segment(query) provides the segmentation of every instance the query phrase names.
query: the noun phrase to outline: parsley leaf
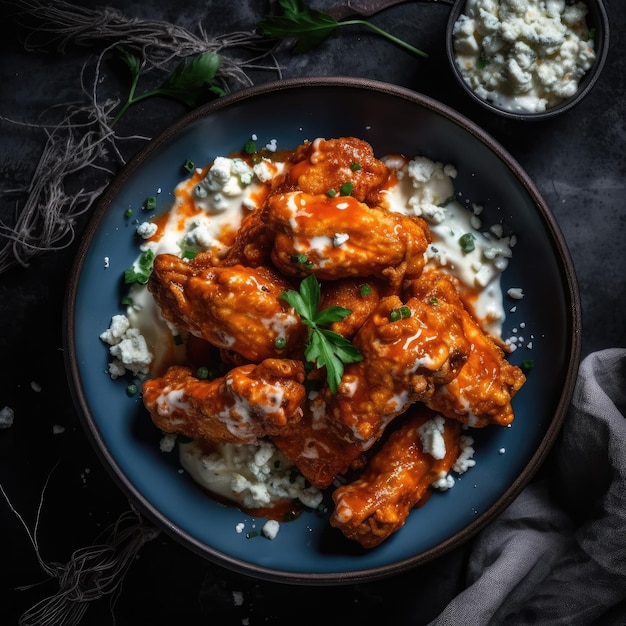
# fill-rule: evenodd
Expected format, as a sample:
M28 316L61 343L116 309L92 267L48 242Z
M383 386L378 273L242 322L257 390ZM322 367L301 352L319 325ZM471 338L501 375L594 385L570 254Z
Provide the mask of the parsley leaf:
M296 310L303 322L308 328L308 336L305 348L305 357L308 362L315 364L317 368L326 367L328 385L332 393L336 392L344 372L344 363L349 363L361 361L363 357L359 350L348 340L339 334L321 326L327 326L336 321L340 321L350 314L352 310L338 306L331 306L319 312L320 294L320 285L314 275L310 275L301 281L299 291L291 290L281 293L280 297Z
M311 8L302 0L278 0L278 4L282 10L282 14L270 16L258 23L258 28L266 36L278 39L295 39L293 53L302 53L308 51L332 35L342 26L353 25L360 25L371 29L394 43L419 56L428 57L426 53L366 20L357 19L337 20L329 15Z
M166 95L177 99L190 107L197 106L202 97L206 95L207 91L219 96L224 95L224 90L213 84L213 80L219 67L221 60L218 54L210 52L206 52L192 59L188 64L184 60L179 63L174 70L157 91L162 95Z
M122 47L117 48L119 57L131 72L131 83L126 101L111 122L111 127L119 120L129 107L145 99L159 95L174 98L191 108L197 106L207 94L221 96L225 93L223 89L213 83L222 58L215 52L205 52L190 60L182 60L159 87L139 95L135 95L140 77L144 64L138 57Z
M324 40L333 34L339 28L339 22L330 16L307 6L300 0L280 0L279 4L283 11L282 15L269 17L259 22L258 27L267 36L279 39L296 39L293 53L303 53L318 45Z

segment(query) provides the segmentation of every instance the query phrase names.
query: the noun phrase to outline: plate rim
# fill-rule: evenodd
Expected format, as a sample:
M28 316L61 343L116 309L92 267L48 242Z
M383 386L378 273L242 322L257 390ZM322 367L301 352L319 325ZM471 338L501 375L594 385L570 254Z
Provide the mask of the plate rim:
M568 247L556 219L534 183L521 165L499 142L474 122L446 104L411 89L373 79L332 76L331 77L291 78L273 81L239 90L203 105L182 116L137 152L114 177L97 202L81 235L81 240L73 261L64 299L62 331L65 366L70 391L77 414L89 441L106 470L123 493L154 524L187 548L204 558L238 573L275 582L308 585L332 585L377 580L405 572L443 555L461 545L489 524L513 502L536 473L556 441L573 395L581 352L582 317L580 296L574 267ZM344 88L371 91L403 99L431 110L460 126L496 154L523 186L540 212L562 265L564 298L572 313L569 319L567 368L559 401L538 447L519 475L493 505L460 531L429 549L394 564L345 572L294 572L247 562L206 544L172 523L148 501L123 471L105 442L92 413L82 383L82 378L76 353L75 330L76 299L82 270L92 241L113 200L139 166L168 141L193 123L234 104L279 91L312 88Z

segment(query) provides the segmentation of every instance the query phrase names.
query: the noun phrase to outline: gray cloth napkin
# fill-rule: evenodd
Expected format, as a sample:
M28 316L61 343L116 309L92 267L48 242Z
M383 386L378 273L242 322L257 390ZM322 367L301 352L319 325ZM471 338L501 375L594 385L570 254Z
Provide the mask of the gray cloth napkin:
M571 407L551 459L554 465L549 478L533 482L500 517L477 537L470 553L465 590L452 600L430 626L523 624L576 625L595 624L626 625L626 349L614 348L590 354L582 361Z

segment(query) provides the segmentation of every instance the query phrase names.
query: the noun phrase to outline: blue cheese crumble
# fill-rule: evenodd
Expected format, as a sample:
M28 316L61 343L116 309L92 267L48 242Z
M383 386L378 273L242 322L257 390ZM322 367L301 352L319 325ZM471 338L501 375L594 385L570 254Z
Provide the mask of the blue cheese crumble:
M453 33L456 64L464 80L477 96L504 110L526 112L542 112L577 93L580 80L595 62L594 42L586 22L587 6L582 2L569 3L564 0L467 0L463 13L455 23Z
M445 426L445 417L437 415L422 425L418 430L423 452L429 454L439 461L446 456L446 447L443 435ZM463 474L476 464L474 457L475 450L473 446L474 440L470 435L462 435L459 439L460 452L451 470L458 475ZM432 483L432 487L440 491L447 491L455 485L455 478L451 473L441 472L438 478Z
M109 345L109 353L112 358L108 367L109 373L112 379L116 379L128 373L140 378L145 378L149 372L149 367L153 359L153 355L148 348L147 342L138 329L132 327L126 315L119 314L112 317L109 328L99 335L102 341Z

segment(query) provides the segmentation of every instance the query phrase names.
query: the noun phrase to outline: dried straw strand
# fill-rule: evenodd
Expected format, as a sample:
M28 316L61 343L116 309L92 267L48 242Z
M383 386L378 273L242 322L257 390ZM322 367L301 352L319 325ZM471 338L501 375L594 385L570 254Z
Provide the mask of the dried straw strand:
M220 53L221 62L215 77L224 90L253 84L247 72L251 70L274 70L280 75L272 50L263 45L260 36L252 32L237 32L209 38L200 26L197 35L180 26L161 21L130 18L109 7L85 8L62 1L42 3L37 0L13 0L12 5L17 10L15 20L28 32L25 43L26 49L32 51L55 49L63 54L70 45L98 48L91 87L85 85L86 62L81 71L81 84L86 103L67 104L60 120L56 122L33 124L18 122L0 116L0 121L44 129L47 139L28 188L0 191L0 197L17 196L15 221L11 224L0 222L0 274L17 264L28 266L31 259L39 253L63 249L74 241L76 219L90 209L119 167L125 162L120 145L123 141L150 137L121 137L111 129L114 112L120 101L108 100L100 104L98 90L102 84L100 77L102 61L115 47L122 46L140 56L144 61L143 71L164 70L173 61L207 52ZM69 192L67 186L77 178L85 180L87 174L92 175L91 187ZM246 51L247 57L240 60L227 55L234 51ZM263 59L272 59L269 65L258 64Z

